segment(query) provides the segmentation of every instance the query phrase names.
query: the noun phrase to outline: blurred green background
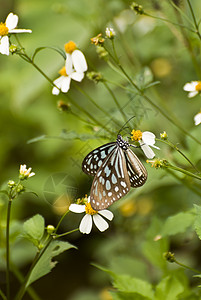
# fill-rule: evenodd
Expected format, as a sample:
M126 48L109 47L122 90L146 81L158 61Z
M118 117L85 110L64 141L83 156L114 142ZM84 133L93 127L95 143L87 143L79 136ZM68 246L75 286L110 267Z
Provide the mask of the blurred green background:
M15 55L6 56L0 55L0 118L1 122L0 173L0 181L3 189L9 179L17 180L19 164L27 164L37 174L26 183L27 189L37 193L39 197L27 192L13 203L12 219L25 220L38 212L46 218L46 224L56 225L62 213L64 213L70 201L89 193L92 180L81 171L81 163L86 154L94 148L114 139L120 128L89 102L88 98L77 89L72 82L68 100L65 95L53 96L51 92L52 86L31 66ZM28 53L32 54L37 47L46 46L55 46L63 49L64 44L70 40L74 41L86 56L90 71L95 70L102 72L106 79L125 85L125 80L108 67L104 60L99 59L90 38L105 30L106 26L113 26L117 34L116 43L117 51L122 63L132 77L139 82L146 66L153 75L153 79L161 83L148 92L155 103L168 113L170 111L186 130L190 132L200 140L200 128L194 126L193 117L200 109L200 97L189 100L182 87L186 82L199 79L179 28L167 23L143 16L137 16L129 9L130 1L118 0L77 0L73 1L67 0L60 1L48 0L16 1L0 1L0 18L3 22L10 11L19 15L18 28L32 28L32 34L22 34L18 37ZM145 157L137 150L139 156L146 165L149 175L148 183L139 190L131 191L126 200L122 200L112 207L115 217L108 231L102 234L95 229L88 237L77 232L69 236L69 241L77 246L79 250L71 250L58 257L59 265L49 274L32 285L42 299L68 299L73 300L110 299L106 289L110 284L108 277L90 264L94 262L109 266L117 272L124 272L156 282L161 272L156 268L147 273L147 263L141 252L146 233L153 217L158 217L162 222L167 216L191 208L194 203L199 203L199 196L173 176L163 171L154 169L145 162ZM199 166L200 160L200 148L143 100L117 87L110 85L128 119L134 115L137 117L131 122L137 129L153 131L159 137L159 132L167 131L171 141L179 145L193 162ZM97 85L85 78L79 86L123 125L124 121L114 103L110 93L101 83ZM200 263L200 259L196 254L200 249L198 241L190 231L185 238L181 237L172 242L173 249L178 249L178 253L192 265ZM35 61L52 80L58 77L58 71L63 65L62 56L47 48L38 54ZM74 113L85 118L87 122L82 122L70 112L62 112L56 107L59 100L70 102L70 98L83 107L114 132L113 136L108 135L97 126L90 126L87 118L71 104L71 108ZM33 255L31 245L24 243L19 239L12 248L13 260L25 273ZM168 1L155 1L140 1L150 13L175 20L177 16L174 10L168 5ZM168 148L158 143L162 151L157 151L157 155L184 166L186 162ZM61 232L76 228L81 218L72 214L62 224ZM87 141L68 139L66 133L71 130L81 133L90 133L94 138ZM0 200L0 222L3 229L5 226L6 200L3 196ZM200 65L199 45L195 35L188 33L195 54ZM1 262L0 284L5 288L4 261ZM12 293L15 294L19 284L12 275ZM26 143L30 140L43 135L50 137L34 143ZM199 1L192 1L197 15L201 16ZM185 1L180 1L180 7L185 11ZM27 294L23 299L30 299Z

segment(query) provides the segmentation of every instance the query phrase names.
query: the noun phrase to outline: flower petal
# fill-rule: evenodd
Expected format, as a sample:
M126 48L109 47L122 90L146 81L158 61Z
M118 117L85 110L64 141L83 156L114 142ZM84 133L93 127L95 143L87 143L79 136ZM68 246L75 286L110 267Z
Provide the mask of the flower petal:
M75 50L74 52L73 50L72 56L72 60L74 68L78 73L82 73L86 71L88 69L85 57L83 53L79 50Z
M93 215L93 220L97 228L102 232L106 230L106 228L107 230L109 226L108 224L100 215L96 214Z
M59 95L60 91L61 90L55 87L53 87L52 92L53 95Z
M81 82L84 77L84 73L73 72L70 76L72 79L76 81Z
M72 55L68 53L66 53L66 61L65 66L67 75L72 75L70 74L74 71L73 68Z
M99 213L98 214L102 215L103 216L109 220L111 221L112 220L114 216L112 212L108 210L101 210L97 212Z
M5 55L9 55L9 40L8 36L3 36L0 41L0 53Z
M191 98L197 95L198 93L198 91L191 91L193 92L189 92L188 97Z
M194 116L194 121L196 126L200 124L201 122L201 112L197 114Z
M8 27L10 33L10 30L14 29L17 25L18 23L18 16L12 13L10 13L7 17L5 22L7 27Z
M69 207L69 210L72 212L77 213L81 213L85 212L85 205L73 204L72 203Z
M70 87L71 78L68 76L62 76L64 77L62 81L61 87L61 91L64 93L67 93Z
M92 226L92 219L91 215L87 214L82 218L82 220L79 227L80 232L86 234L84 233L89 234L91 232Z
M146 131L142 133L142 140L145 144L150 145L154 145L155 143L155 136L152 132Z
M9 30L9 33L32 33L32 30L28 29L13 29Z
M195 91L195 88L198 83L198 81L193 81L190 83L186 83L183 88L185 91L190 91L188 92Z
M154 158L155 154L151 148L146 144L145 144L141 141L139 141L141 147L143 151L147 158L151 159Z

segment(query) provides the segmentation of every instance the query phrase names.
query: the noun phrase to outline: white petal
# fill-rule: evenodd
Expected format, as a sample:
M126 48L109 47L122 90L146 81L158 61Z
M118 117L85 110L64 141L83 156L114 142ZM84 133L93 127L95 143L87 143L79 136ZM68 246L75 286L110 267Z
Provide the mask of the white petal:
M64 76L61 76L59 77L55 80L52 82L59 88L61 88L62 83Z
M189 92L188 97L191 98L197 95L198 93L198 91L191 91L193 92Z
M151 148L146 144L145 145L142 141L138 141L140 142L140 145L143 151L147 158L151 159L154 158L155 154Z
M69 207L69 210L75 213L81 213L85 212L85 205L73 204L72 203Z
M28 29L13 29L8 31L10 32L8 33L32 33L32 30Z
M60 91L61 90L55 87L53 87L52 92L53 95L59 95Z
M195 125L199 125L201 122L201 112L197 114L194 116L194 119Z
M9 40L8 36L5 36L1 38L0 43L0 53L5 55L9 55Z
M97 212L99 213L98 214L102 215L103 216L109 220L111 221L112 220L114 216L112 212L108 210L101 210Z
M142 140L145 144L150 145L154 145L155 143L155 136L152 132L146 131L142 133Z
M186 83L183 88L185 91L190 91L188 92L195 91L195 88L198 83L198 81L193 81L190 83Z
M72 56L72 60L74 68L78 73L82 73L86 71L87 69L87 65L85 57L83 53L79 50L75 50L74 52L73 50Z
M18 23L18 16L13 14L14 13L10 13L7 17L5 22L7 27L8 27L10 33L10 30L14 29L17 25Z
M66 53L66 63L65 64L66 72L69 76L73 71L73 66L72 59L72 55L68 53Z
M62 81L61 87L61 91L64 93L67 93L70 87L71 78L68 76L69 77L65 76L64 77Z
M73 72L70 76L72 79L76 81L81 82L84 77L84 73Z
M109 226L108 224L100 215L96 214L94 215L93 216L93 220L97 228L102 232L106 230L106 228L107 230Z
M89 234L91 232L92 226L92 219L91 215L87 214L83 217L83 218L80 224L79 228L80 232L86 234L84 233Z

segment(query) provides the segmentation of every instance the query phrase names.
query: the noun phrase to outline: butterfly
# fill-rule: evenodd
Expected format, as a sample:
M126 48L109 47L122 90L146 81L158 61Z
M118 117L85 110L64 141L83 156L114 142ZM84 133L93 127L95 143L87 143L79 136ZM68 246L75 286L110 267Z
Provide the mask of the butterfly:
M100 210L105 209L128 193L131 187L136 188L142 186L146 182L147 176L147 172L144 166L139 159L130 148L130 146L136 147L124 140L119 133L115 142L107 143L91 151L84 159L82 163L82 171L89 175L95 176L92 185L90 195L90 202L93 209L97 211Z

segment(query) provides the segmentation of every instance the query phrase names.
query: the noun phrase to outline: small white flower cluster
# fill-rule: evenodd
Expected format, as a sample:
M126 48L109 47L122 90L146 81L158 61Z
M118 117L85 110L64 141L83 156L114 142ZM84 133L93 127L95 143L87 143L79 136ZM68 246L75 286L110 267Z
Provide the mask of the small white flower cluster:
M87 63L84 55L81 51L76 48L76 44L71 41L66 44L65 43L66 59L65 66L59 71L60 77L59 77L53 82L55 86L54 86L52 90L52 94L57 95L60 93L60 89L63 93L67 93L70 87L71 78L72 79L76 81L81 82L84 77L84 72L87 71Z
M195 97L197 95L201 92L201 81L191 81L190 83L186 83L183 88L185 91L189 92L188 95L189 98ZM196 126L200 124L201 124L201 111L195 115L194 118L194 122Z
M20 171L19 169L20 179L26 179L31 177L35 175L35 173L30 171L32 170L32 168L28 168L28 170L25 164L24 165L20 165Z
M5 55L9 55L9 46L10 46L8 34L22 33L30 33L33 31L29 29L16 29L18 22L18 16L12 13L10 13L7 17L5 23L0 23L0 53Z

